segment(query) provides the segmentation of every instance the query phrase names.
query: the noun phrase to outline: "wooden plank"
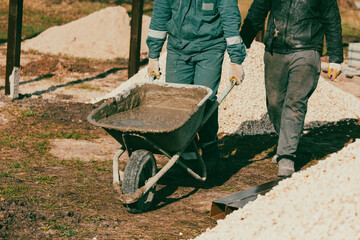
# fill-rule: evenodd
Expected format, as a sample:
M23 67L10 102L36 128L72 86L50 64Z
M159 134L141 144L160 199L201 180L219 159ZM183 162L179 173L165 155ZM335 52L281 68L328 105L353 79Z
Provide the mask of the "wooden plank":
M245 190L219 199L212 202L210 217L216 219L223 219L228 214L239 208L244 207L247 203L256 199L259 194L263 195L268 192L282 180L286 178L280 178L273 181L268 182Z
M141 42L142 20L143 10L144 0L133 0L132 5L131 29L130 50L129 58L128 77L129 78L134 75L139 71L140 59Z
M13 71L14 67L20 67L20 63L21 41L22 23L23 5L23 0L10 0L9 5L8 29L7 48L6 72L5 81L5 95L10 95L10 85L9 78Z

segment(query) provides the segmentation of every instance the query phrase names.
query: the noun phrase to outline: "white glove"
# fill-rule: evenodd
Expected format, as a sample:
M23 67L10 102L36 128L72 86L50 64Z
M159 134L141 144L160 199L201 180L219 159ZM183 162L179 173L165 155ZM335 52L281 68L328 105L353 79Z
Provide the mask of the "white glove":
M160 78L159 63L159 59L151 59L150 57L148 65L148 73L149 77L152 77L152 75L156 75L154 76L158 79Z
M230 75L230 81L235 80L237 85L241 84L245 77L245 73L241 64L234 63L230 63L230 72L229 77Z
M334 81L340 74L341 72L341 64L335 63L330 63L328 68L328 72L327 74L329 78L330 79Z

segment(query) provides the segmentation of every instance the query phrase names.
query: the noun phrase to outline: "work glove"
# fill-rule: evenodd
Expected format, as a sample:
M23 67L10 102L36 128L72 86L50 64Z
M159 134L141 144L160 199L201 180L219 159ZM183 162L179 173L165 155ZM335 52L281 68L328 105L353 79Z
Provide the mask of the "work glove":
M340 75L341 71L341 64L334 63L330 63L328 68L328 72L327 74L330 80L331 79L333 81Z
M241 84L245 77L245 73L241 64L234 63L230 63L230 75L229 73L230 78L230 82L232 82L232 80L235 80L237 85Z
M159 63L159 59L157 58L158 59L153 59L149 58L148 68L148 72L149 78L153 76L154 74L157 80L158 78L159 80L160 76Z

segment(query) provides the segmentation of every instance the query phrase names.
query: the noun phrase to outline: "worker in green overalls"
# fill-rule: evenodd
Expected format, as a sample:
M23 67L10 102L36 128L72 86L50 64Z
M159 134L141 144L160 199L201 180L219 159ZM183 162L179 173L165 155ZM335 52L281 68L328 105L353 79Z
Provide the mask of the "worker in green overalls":
M155 74L159 77L159 56L167 36L168 37L167 50L166 73L166 82L171 83L193 84L206 86L210 88L213 92L206 105L209 106L216 100L216 96L221 77L222 67L225 50L227 50L231 61L230 72L230 78L234 78L239 84L244 78L244 73L242 64L246 56L246 49L239 34L239 30L241 23L241 18L237 0L155 0L147 41L149 49L149 59L148 70L149 74ZM199 132L199 146L202 151L202 155L209 175L214 173L218 166L219 162L218 140L217 136L218 128L218 112L217 109Z

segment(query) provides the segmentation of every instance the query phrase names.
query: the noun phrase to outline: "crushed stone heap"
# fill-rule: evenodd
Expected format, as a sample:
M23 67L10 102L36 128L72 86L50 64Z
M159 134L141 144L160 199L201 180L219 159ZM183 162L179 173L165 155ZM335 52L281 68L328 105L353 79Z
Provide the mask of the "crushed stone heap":
M360 190L359 186L360 178L359 172L360 168L360 138L355 142L350 144L339 152L331 154L326 160L321 161L316 165L300 172L294 173L291 178L283 180L269 192L244 206L230 214L223 220L219 220L217 226L201 234L196 240L218 240L222 239L233 240L242 239L246 240L279 239L300 239L317 240L340 239L360 239Z

